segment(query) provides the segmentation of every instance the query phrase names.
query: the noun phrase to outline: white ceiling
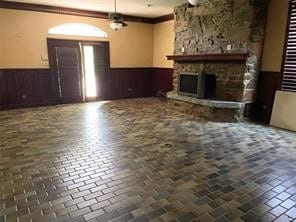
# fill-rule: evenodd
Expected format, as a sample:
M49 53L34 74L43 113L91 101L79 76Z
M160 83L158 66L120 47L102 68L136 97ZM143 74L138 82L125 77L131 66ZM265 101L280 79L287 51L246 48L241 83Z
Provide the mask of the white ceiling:
M128 15L139 16L153 18L172 13L174 7L182 4L188 1L186 0L117 0L117 12ZM106 12L114 12L114 0L7 0L10 1L14 1L26 3L31 3L47 5L52 6L56 6L80 9L97 11ZM146 6L149 4L153 5L150 7Z

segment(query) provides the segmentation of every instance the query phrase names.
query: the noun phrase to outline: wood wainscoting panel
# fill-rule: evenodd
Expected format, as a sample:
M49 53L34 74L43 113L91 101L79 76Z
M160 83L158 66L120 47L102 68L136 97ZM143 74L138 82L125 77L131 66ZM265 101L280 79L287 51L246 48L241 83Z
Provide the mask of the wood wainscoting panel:
M54 104L53 99L51 80L50 74L48 69L0 69L0 108L5 109L37 106Z
M156 96L159 90L165 93L173 90L173 68L110 68L110 74L108 90L108 99L115 99L134 98L143 97Z
M173 91L173 72L174 72L173 68L153 68L152 83L152 95L155 96L157 95L158 91L160 91L166 93L170 91Z
M56 104L58 103L53 91L53 83L51 78L49 69L0 69L0 109L7 109L29 107ZM107 89L106 98L110 100L156 96L158 91L168 92L173 90L173 69L169 68L132 68L112 68L108 70L108 76L103 84L105 84Z
M257 121L262 122L267 124L270 122L274 101L276 91L280 89L281 81L281 76L280 72L274 72L262 71L259 75L258 79L256 100L254 108L254 116Z
M151 91L152 87L152 68L111 68L109 72L108 96L108 99L120 99L131 98L144 97L148 97L152 95Z

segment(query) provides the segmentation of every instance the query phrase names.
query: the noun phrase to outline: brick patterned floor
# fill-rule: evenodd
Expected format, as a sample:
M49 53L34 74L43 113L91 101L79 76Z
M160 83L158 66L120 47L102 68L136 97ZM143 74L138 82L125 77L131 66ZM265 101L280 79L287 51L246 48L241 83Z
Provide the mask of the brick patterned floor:
M213 123L195 119L177 112L155 99L136 99L130 100L71 105L0 112L0 221L50 221L54 222L65 221L175 221L179 222L192 221L294 221L296 216L296 134L291 132L248 123Z

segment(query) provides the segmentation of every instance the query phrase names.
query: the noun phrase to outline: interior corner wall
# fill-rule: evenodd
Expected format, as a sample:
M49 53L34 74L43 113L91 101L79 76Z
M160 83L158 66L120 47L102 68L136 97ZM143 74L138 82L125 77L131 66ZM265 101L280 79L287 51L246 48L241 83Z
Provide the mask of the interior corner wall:
M168 55L174 54L173 53L174 49L174 21L172 20L155 24L153 28L153 67L160 68L173 68L173 61L168 61L166 57Z
M281 72L281 67L283 52L285 38L286 32L286 27L288 12L289 0L270 0L269 6L267 23L265 39L263 54L261 70L271 72Z
M50 37L55 38L106 41L110 41L110 57L111 67L152 67L153 63L153 25L151 24L128 22L128 27L118 31L114 31L110 29L108 20L85 17L38 12L27 11L6 9L0 9L0 68L48 68L48 64L41 60L47 58L47 47L46 38ZM71 22L83 23L95 26L108 33L108 38L98 38L78 37L58 35L48 35L49 28Z

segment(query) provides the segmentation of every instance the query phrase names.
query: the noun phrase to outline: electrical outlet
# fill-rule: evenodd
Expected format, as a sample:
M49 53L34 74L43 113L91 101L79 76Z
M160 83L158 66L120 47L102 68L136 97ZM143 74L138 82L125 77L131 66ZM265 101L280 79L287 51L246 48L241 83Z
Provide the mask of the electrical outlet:
M49 62L47 57L45 56L41 56L41 60L42 66L49 66Z
M45 66L49 66L49 62L47 61L42 61L42 65Z
M228 51L232 50L232 45L230 44L227 45L227 49Z

